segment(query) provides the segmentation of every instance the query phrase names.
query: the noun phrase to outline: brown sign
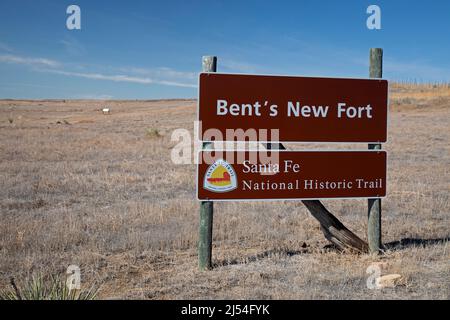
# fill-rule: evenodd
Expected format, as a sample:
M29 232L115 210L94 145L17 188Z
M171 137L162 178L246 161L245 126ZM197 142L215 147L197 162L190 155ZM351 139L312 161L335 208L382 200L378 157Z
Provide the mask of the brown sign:
M211 73L201 73L199 83L199 99L200 141L270 141L293 142L352 142L381 143L387 141L388 87L387 80L371 79L346 79L278 76L242 75ZM279 130L277 138L275 130Z
M269 152L235 151L201 151L199 155L197 190L199 200L260 200L345 198L377 198L386 196L386 152L382 151L273 151Z

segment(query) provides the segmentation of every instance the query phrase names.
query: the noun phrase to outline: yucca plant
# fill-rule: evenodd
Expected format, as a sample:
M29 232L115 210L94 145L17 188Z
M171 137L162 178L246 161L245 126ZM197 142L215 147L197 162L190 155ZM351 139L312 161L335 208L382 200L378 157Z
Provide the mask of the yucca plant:
M86 290L69 289L64 281L57 277L52 276L46 279L41 275L37 275L26 281L23 286L18 287L13 277L10 281L11 288L8 290L0 290L0 300L95 300L98 290L97 288L93 287L86 291Z

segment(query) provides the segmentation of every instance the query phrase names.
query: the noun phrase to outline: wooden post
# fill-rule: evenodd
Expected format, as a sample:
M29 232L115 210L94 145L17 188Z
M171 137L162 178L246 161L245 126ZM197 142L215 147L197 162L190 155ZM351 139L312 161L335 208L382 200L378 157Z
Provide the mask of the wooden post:
M198 259L199 269L203 271L212 269L212 240L213 218L213 201L201 201L200 206L199 238L198 247ZM202 59L202 68L203 72L217 72L217 57L213 56L204 56ZM208 142L203 144L203 150L212 149L212 143Z
M380 253L382 248L381 225L381 199L377 198L368 199L368 238L369 252L372 254L376 254ZM380 48L370 48L370 64L369 68L370 78L382 78L382 72L383 50ZM381 150L381 144L369 144L368 148L371 150Z

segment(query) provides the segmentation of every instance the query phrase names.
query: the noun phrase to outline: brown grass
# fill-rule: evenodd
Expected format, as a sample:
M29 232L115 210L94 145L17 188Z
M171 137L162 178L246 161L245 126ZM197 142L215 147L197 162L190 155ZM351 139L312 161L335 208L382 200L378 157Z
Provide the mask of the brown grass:
M176 166L170 162L170 136L173 129L186 128L192 131L196 112L195 101L108 101L112 114L104 116L100 110L106 103L98 101L0 101L0 288L6 288L11 276L21 280L35 273L63 274L69 264L78 264L82 270L82 282L89 286L93 281L101 284L99 296L103 298L170 299L190 298L239 299L312 299L316 298L339 299L450 299L449 201L450 135L450 88L443 86L392 85L389 141L385 147L389 152L389 169L388 196L383 202L383 238L389 249L383 257L359 256L340 253L324 248L327 244L320 231L318 224L303 207L292 201L277 202L219 203L215 205L213 262L216 267L212 272L197 272L196 246L198 222L198 203L195 199L195 165ZM367 203L362 200L336 200L325 203L348 227L365 239ZM405 279L405 284L394 289L370 290L366 288L366 268L374 261L387 261L386 273L401 273Z

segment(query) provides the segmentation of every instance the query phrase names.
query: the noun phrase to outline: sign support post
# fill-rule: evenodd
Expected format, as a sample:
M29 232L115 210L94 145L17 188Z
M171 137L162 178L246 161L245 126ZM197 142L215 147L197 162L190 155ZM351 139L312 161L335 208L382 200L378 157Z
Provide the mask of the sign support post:
M380 253L382 247L381 232L381 199L377 198L368 199L368 238L369 252L372 254L376 254ZM369 68L370 78L382 78L382 70L383 50L380 48L370 48L370 64ZM369 150L381 150L381 144L369 144Z
M199 119L201 123L202 156L214 150L214 163L199 163L197 181L197 195L200 202L200 215L198 249L198 264L201 271L212 269L213 201L268 199L266 195L261 195L258 191L273 191L272 199L299 199L320 223L325 237L339 248L379 254L383 250L381 231L381 198L386 195L386 153L382 150L382 143L387 142L388 82L382 79L382 62L383 52L381 48L371 48L370 53L370 79L352 79L256 75L222 74L217 72L217 56L203 56L202 61L203 72L199 77ZM226 136L229 129L241 130L266 130L270 128L283 128L276 142L262 142L268 150L283 153L284 167L281 172L279 164L265 167L266 163L254 163L256 169L250 169L248 161L233 166L218 155L211 140L203 139L203 133L210 128L214 128ZM368 243L362 240L349 230L325 208L319 200L338 197L347 198L361 197L368 199ZM335 151L324 156L323 152L280 151L285 149L283 142L340 142L344 143L361 142L368 143L368 151L353 156L350 151L339 154ZM316 179L306 180L303 188L299 179L287 174L295 172L292 162L302 162ZM317 169L317 162L319 167L327 167L326 160L340 164L342 170L340 179L326 170ZM265 170L281 174L272 179L250 179L248 175L260 173ZM366 171L361 171L361 163L367 164ZM266 96L267 91L272 94L269 103ZM320 97L320 105L316 105L316 97ZM243 180L239 184L236 171ZM321 88L336 88L329 92ZM348 165L357 160L358 164ZM274 86L280 89L273 91Z
M201 201L200 206L200 215L198 249L198 259L199 269L203 271L212 269L212 240L213 218L213 201ZM202 72L217 72L217 57L213 56L204 56L202 59ZM207 142L202 144L203 150L213 149L213 143Z

